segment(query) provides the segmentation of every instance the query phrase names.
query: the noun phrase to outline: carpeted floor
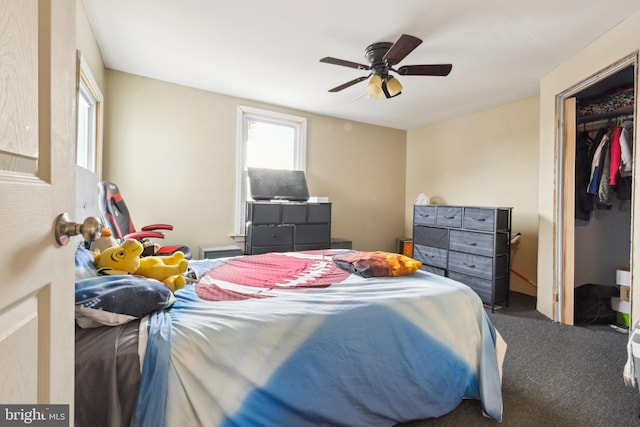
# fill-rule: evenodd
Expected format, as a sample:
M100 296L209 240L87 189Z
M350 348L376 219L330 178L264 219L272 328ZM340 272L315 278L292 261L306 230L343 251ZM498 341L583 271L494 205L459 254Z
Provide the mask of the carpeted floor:
M469 426L482 426L583 427L610 426L625 427L640 426L640 393L625 386L622 371L627 358L627 334L615 330L608 325L568 326L551 321L535 310L535 297L512 292L510 306L488 314L508 345L503 372L503 420L501 424L481 416L481 404L477 401L465 401L453 412L440 418L401 424L396 427Z

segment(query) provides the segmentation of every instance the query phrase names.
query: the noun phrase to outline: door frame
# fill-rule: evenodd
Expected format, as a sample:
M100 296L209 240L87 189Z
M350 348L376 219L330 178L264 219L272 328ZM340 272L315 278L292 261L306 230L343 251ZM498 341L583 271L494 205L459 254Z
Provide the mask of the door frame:
M574 206L569 204L575 200L575 181L568 175L573 175L573 168L570 174L564 174L569 168L571 159L575 159L575 141L570 140L572 134L575 139L575 123L569 122L567 102L579 92L589 87L627 67L634 66L637 76L638 58L638 52L634 52L556 96L557 142L556 148L555 207L554 251L554 321L566 324L573 325L574 308L574 292L575 284L573 280L575 252L573 237L575 224ZM632 203L632 214L630 237L631 241L630 254L631 271L633 271L634 257L634 240L633 236L634 220L634 203ZM637 106L637 81L634 81L634 102ZM640 145L635 137L633 152L637 154L637 149ZM635 197L635 191L632 189L632 201ZM572 119L576 118L574 113ZM633 288L633 277L631 285Z

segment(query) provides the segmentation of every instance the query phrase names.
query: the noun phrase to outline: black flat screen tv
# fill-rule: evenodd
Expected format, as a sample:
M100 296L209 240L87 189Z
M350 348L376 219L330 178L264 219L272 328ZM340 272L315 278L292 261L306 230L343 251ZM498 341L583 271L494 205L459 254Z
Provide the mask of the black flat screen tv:
M256 168L248 167L248 174L250 194L253 200L275 200L298 201L307 201L309 198L309 194L305 175L304 171L296 170L289 170L262 168Z

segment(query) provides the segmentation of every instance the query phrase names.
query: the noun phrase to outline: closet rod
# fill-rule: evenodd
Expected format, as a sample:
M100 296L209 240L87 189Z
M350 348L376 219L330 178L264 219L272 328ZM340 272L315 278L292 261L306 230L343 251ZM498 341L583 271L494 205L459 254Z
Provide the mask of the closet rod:
M602 119L585 122L577 124L577 127L581 125L580 129L586 130L586 127L589 127L589 130L595 130L596 128L603 127L611 125L611 120L617 118L621 118L623 122L629 121L633 121L633 114L623 115L625 114L614 117L607 119Z
M609 112L578 117L576 119L576 123L579 124L600 120L614 118L621 116L633 114L635 109L631 106Z

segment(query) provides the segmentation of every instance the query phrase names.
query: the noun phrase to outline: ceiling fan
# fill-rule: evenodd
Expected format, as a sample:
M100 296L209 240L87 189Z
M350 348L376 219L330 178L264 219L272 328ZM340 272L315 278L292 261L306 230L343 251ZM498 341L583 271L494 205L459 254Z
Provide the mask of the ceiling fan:
M389 73L392 72L402 75L435 76L447 76L452 68L452 64L410 65L402 66L397 69L393 68L418 46L422 43L422 39L404 33L395 43L385 42L373 43L364 50L368 65L330 57L321 58L320 62L354 68L360 70L370 70L369 74L352 80L333 88L328 92L338 92L371 77L368 86L368 97L376 99L380 97L383 92L387 99L401 94L402 86L398 80Z

